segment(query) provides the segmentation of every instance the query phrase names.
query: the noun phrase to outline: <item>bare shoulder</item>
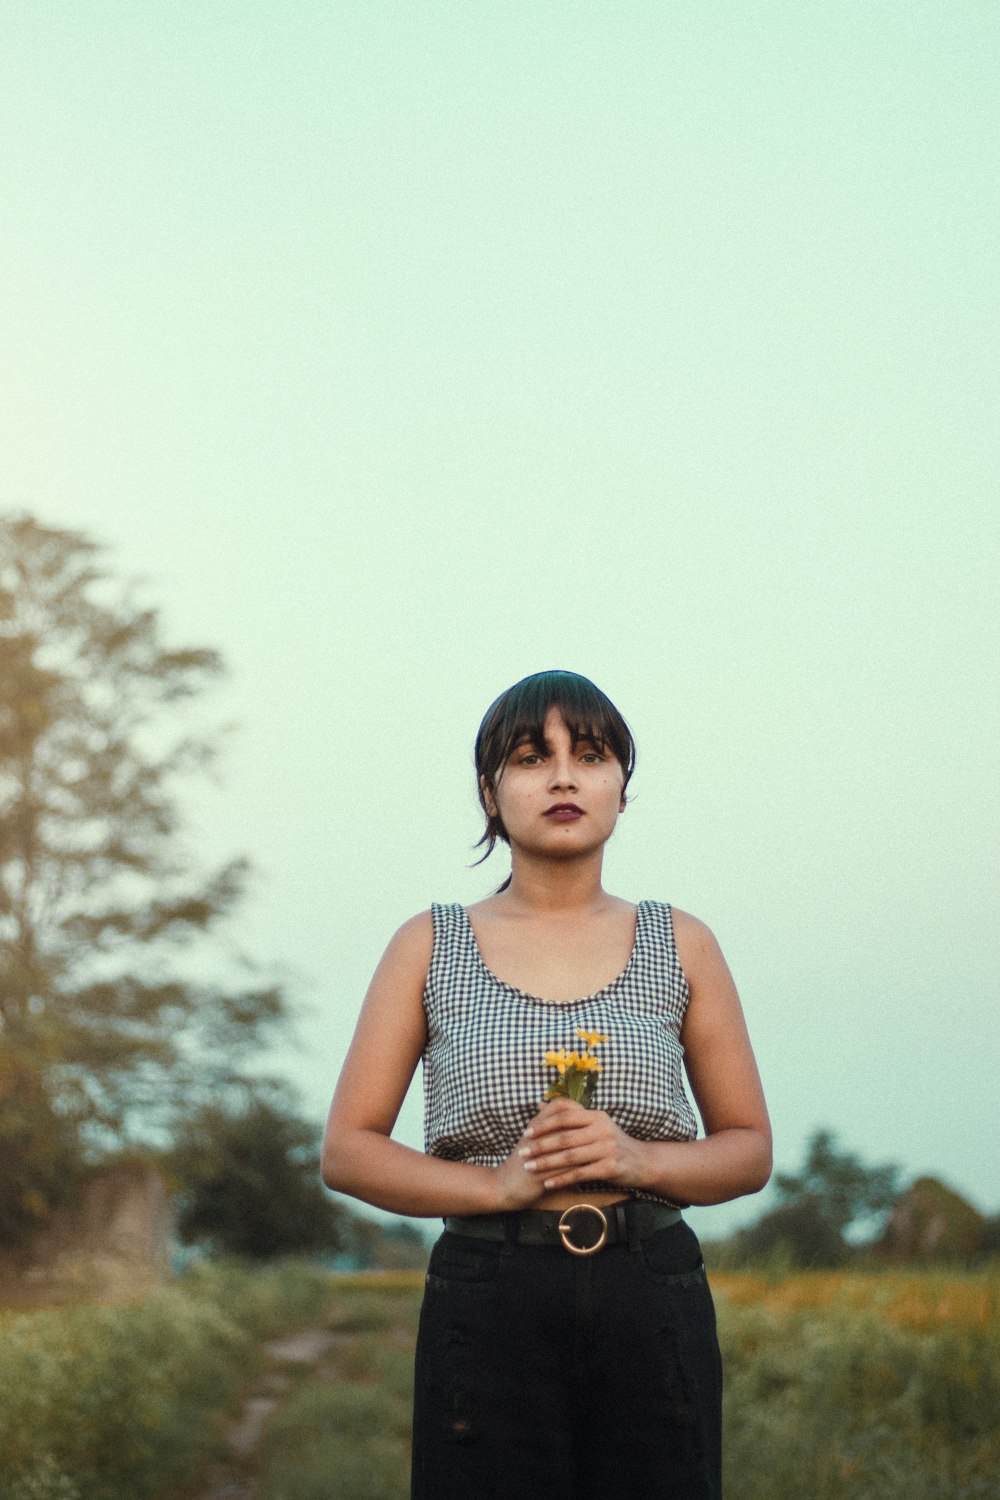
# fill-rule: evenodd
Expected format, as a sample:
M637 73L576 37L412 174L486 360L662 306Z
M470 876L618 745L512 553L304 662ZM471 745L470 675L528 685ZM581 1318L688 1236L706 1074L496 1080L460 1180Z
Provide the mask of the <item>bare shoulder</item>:
M409 958L429 964L433 948L433 917L429 908L408 919L397 930L387 946L386 953L403 960Z
M686 1010L680 1037L685 1050L685 1068L708 1136L727 1129L751 1129L759 1134L765 1147L755 1191L764 1184L770 1171L770 1129L767 1110L737 988L719 944L709 926L691 914L674 909L676 949L690 988L690 1002Z
M328 1132L360 1127L390 1133L426 1042L426 1026L423 997L433 946L433 923L430 911L418 914L403 924L389 941L369 985L331 1108Z
M702 920L676 907L671 907L675 942L682 967L690 982L706 971L721 966L726 967L724 956L716 938L710 927Z
M423 998L433 950L433 918L428 910L406 921L391 938L375 970L364 1000L352 1050L373 1039L382 1047L387 1032L398 1038L409 1036L414 1046L421 1045L425 1029Z
M377 966L372 987L376 989L388 983L395 991L403 984L409 989L423 990L431 963L434 939L432 913L428 910L411 917L399 927L390 940Z

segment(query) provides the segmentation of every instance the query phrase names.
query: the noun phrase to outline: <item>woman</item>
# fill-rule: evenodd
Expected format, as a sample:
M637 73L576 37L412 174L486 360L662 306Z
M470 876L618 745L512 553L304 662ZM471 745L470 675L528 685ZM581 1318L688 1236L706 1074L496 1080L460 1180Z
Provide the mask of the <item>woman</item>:
M604 892L601 879L604 849L624 808L636 752L628 727L610 700L585 677L548 671L522 680L495 701L481 724L475 751L488 855L498 838L510 846L511 875L496 894L470 907L437 906L403 924L375 972L331 1108L324 1146L324 1179L330 1187L399 1214L444 1217L446 1226L432 1253L417 1345L412 1494L420 1500L535 1500L624 1493L632 1500L712 1500L721 1494L721 1373L714 1316L697 1239L678 1211L685 1205L719 1203L762 1188L771 1171L771 1128L736 989L715 939L702 922L659 901L630 903ZM390 1139L399 1109L419 1060L424 1061L426 1153ZM681 1058L706 1131L699 1140L681 1077Z

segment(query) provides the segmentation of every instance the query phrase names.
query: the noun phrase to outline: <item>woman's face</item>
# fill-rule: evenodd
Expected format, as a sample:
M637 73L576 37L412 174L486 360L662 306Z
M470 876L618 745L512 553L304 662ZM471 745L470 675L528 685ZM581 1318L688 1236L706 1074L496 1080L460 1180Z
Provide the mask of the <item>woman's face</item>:
M609 838L624 807L624 772L620 763L607 747L603 751L586 739L574 741L558 707L550 708L544 723L544 747L525 740L514 748L492 793L484 789L489 812L498 812L512 848L559 858L583 855L601 847Z

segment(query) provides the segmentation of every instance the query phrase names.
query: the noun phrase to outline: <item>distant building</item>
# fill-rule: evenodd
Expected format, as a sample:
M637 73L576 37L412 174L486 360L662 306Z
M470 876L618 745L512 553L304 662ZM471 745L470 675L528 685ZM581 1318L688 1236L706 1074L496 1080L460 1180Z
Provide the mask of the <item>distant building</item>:
M169 1276L173 1235L173 1217L166 1181L153 1162L132 1159L100 1168L87 1180L77 1205L57 1210L28 1250L0 1251L0 1304L34 1305L82 1299L114 1301L142 1294Z

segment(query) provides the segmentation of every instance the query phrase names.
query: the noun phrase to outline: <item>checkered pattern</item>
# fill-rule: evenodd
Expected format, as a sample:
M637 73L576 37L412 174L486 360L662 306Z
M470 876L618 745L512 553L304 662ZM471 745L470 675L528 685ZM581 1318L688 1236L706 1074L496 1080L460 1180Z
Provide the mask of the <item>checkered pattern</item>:
M598 1048L601 1065L594 1105L608 1113L627 1134L642 1140L692 1140L697 1134L696 1120L684 1089L679 1035L690 993L676 953L670 905L646 900L638 905L635 945L626 969L604 989L587 998L565 1004L542 1000L498 979L484 964L466 910L459 904L433 906L433 953L424 996L429 1035L423 1058L426 1151L444 1158L495 1167L507 1157L542 1101L545 1088L556 1075L543 1064L545 1051L578 1049L577 1027L606 1034L609 1040ZM593 1191L610 1184L584 1184ZM657 1201L656 1194L635 1194Z

